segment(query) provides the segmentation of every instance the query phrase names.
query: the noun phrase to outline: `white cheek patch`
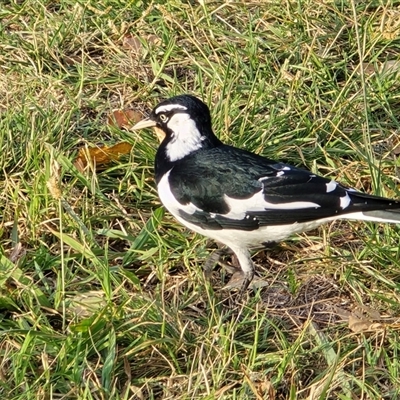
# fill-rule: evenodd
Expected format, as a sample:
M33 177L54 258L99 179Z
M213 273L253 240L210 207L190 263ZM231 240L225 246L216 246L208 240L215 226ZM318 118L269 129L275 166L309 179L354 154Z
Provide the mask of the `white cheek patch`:
M166 147L166 154L170 161L175 161L183 158L192 152L201 148L202 147L202 143L205 139L198 130L194 121L190 118L189 114L183 113L178 113L173 115L167 124L168 127L172 132L171 140Z
M187 110L187 107L177 104L167 104L169 105L165 105L157 107L155 111L156 114L168 112L172 110Z

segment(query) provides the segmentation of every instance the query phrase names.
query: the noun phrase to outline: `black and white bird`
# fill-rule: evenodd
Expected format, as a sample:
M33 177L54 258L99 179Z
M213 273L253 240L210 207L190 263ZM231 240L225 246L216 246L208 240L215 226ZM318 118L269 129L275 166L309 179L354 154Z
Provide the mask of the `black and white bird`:
M179 95L159 103L147 118L137 123L132 130L154 127L161 141L155 160L155 178L160 199L169 212L181 223L192 230L228 246L236 255L243 273L242 294L254 278L254 268L249 249L265 247L268 243L281 241L294 234L313 229L324 223L338 219L347 219L394 223L400 223L400 201L366 194L347 188L336 182L284 163L271 160L245 150L223 144L213 133L209 108L201 101L190 95Z

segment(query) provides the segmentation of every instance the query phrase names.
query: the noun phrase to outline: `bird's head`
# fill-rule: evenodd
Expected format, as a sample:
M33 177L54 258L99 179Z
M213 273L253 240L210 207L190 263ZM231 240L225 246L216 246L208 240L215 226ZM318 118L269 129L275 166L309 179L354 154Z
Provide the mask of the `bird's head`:
M132 130L136 130L150 127L154 129L165 150L165 156L172 162L176 161L203 147L212 147L221 143L212 132L210 111L207 106L200 100L193 96L185 94L173 97L160 103L153 109L148 118L142 120L132 127Z

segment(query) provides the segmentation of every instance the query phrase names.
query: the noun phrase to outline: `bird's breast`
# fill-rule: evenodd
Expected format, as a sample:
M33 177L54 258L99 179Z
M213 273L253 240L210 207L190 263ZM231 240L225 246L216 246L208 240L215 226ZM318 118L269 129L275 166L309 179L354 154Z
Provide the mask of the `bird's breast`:
M171 171L170 169L168 172L164 174L158 183L157 188L159 196L162 203L173 216L178 217L181 210L187 213L192 214L196 211L196 207L191 203L187 204L183 204L179 203L172 192L169 180L169 176Z

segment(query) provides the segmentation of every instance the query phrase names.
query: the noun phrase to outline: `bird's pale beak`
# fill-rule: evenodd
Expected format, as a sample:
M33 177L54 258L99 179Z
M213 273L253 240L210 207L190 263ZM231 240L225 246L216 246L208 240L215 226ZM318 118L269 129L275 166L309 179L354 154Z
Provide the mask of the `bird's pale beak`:
M131 129L132 130L139 130L145 128L153 128L156 126L156 122L148 118L147 118L145 119L144 119L135 124Z
M139 130L145 128L153 128L155 132L160 143L164 140L165 136L166 136L164 131L158 127L157 126L156 122L148 118L142 120L137 123L131 128L129 129L134 130Z

